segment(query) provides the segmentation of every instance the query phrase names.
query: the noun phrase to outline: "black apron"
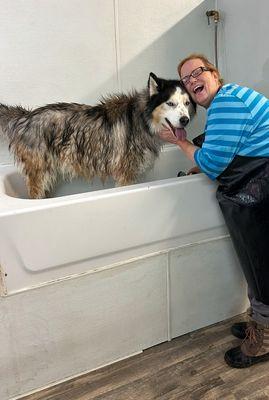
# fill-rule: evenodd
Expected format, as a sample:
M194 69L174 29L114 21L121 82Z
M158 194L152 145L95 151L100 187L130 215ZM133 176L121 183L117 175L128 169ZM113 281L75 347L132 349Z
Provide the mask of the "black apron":
M264 304L269 305L269 158L236 156L228 167L217 178L219 184L216 195L235 249L248 284L256 299ZM202 134L192 140L196 146L201 147L205 138L205 134Z
M256 299L264 304L269 305L269 158L251 157L236 156L232 162L218 178L219 184L216 195L235 249L248 284Z

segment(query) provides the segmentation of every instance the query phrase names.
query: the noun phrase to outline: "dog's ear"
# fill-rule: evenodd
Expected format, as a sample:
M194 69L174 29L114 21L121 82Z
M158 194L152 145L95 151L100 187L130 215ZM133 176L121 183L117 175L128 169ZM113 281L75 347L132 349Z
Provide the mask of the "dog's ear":
M159 81L158 77L153 73L151 72L149 75L148 83L148 87L150 96L154 96L153 95L158 93Z

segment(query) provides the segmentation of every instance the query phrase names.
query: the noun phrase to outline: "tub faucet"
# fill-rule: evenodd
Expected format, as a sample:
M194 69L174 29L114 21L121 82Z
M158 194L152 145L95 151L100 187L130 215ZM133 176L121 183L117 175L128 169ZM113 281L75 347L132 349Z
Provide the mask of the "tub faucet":
M206 13L206 15L208 19L208 25L210 25L210 17L213 17L214 22L217 23L219 22L220 18L219 12L216 10L208 10Z

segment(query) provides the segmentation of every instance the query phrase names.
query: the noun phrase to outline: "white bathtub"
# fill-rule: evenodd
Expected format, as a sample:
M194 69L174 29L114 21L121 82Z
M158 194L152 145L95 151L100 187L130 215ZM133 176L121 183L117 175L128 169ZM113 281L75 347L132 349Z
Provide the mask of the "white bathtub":
M225 233L224 224L215 199L215 184L202 174L178 178L177 173L181 170L186 171L191 165L175 146L167 146L162 152L153 169L141 179L141 183L115 189L110 181L104 187L97 181L90 185L79 180L60 185L54 194L54 198L39 200L27 199L27 192L23 180L14 167L0 167L0 220L1 264L5 274L6 292L13 292L49 281L99 268L121 261L210 238L216 237Z
M0 399L7 400L79 375L140 352L149 347L186 333L231 317L246 309L246 290L244 280L224 225L215 197L215 184L202 174L177 178L178 170L186 170L191 166L175 146L167 146L156 162L154 169L143 178L141 183L127 187L96 190L101 187L96 181L92 187L79 181L58 187L54 198L39 200L27 199L24 182L13 166L0 167L0 312L0 342L6 344L2 347L0 361Z

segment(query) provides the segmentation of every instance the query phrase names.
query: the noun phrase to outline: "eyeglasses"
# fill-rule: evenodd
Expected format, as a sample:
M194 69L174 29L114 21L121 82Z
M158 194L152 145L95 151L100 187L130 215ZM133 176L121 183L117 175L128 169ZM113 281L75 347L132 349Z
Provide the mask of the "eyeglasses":
M205 71L209 71L211 70L205 67L201 66L192 71L193 72L189 75L184 76L180 81L185 87L190 81L190 79L191 77L196 78L200 75Z

